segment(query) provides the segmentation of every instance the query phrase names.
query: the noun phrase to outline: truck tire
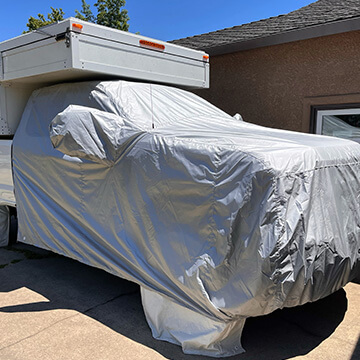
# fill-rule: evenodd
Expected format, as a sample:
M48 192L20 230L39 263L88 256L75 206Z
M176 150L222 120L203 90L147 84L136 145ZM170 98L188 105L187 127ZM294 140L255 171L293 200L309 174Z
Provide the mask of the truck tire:
M9 227L9 246L10 246L16 243L17 241L18 223L17 220L17 211L15 207L9 207L10 216Z

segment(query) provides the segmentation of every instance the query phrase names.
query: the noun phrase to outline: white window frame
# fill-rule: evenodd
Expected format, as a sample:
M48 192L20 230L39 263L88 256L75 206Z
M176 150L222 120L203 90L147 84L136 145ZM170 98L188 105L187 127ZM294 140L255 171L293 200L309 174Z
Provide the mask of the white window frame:
M315 133L318 134L322 134L322 127L323 123L322 116L327 115L360 115L360 107L358 108L337 109L327 110L317 110L316 113L316 126Z

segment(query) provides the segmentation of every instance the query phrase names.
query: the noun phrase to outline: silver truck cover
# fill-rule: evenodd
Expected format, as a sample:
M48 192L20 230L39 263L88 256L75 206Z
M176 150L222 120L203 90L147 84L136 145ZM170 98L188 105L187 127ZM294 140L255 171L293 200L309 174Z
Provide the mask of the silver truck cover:
M13 154L15 190L19 222L19 240L78 260L140 284L146 316L155 337L181 344L185 352L215 356L227 356L242 352L240 336L246 318L266 314L283 307L295 306L324 297L344 286L359 271L360 251L360 144L346 140L265 128L237 120L195 95L182 90L158 85L116 81L65 84L37 90L30 98L15 136Z

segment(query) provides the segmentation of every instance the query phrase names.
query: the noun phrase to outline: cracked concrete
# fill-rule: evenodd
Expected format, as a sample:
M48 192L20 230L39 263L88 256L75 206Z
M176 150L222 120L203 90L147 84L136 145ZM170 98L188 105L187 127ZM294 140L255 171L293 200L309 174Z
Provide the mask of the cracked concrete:
M153 339L142 310L139 288L137 285L106 273L52 253L22 244L17 244L13 249L0 249L0 264L4 265L0 270L0 360L45 360L154 359L199 360L210 358L199 356L184 355L178 346ZM350 283L345 288L325 299L296 308L284 309L262 317L248 319L243 334L243 345L248 352L228 359L245 360L254 360L306 359L319 360L327 359L356 360L360 358L360 284Z

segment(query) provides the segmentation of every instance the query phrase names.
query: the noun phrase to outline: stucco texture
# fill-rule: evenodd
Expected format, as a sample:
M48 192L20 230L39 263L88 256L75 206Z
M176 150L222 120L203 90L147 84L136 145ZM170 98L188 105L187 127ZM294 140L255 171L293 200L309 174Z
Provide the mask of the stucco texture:
M309 132L310 126L310 115L311 105L354 103L360 103L360 31L346 33L283 44L271 46L211 57L210 62L211 66L210 89L198 90L197 93L230 114L240 113L246 121L266 126L297 131Z

